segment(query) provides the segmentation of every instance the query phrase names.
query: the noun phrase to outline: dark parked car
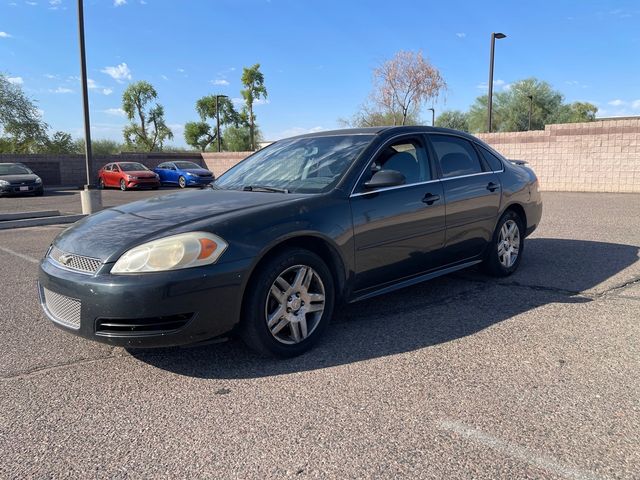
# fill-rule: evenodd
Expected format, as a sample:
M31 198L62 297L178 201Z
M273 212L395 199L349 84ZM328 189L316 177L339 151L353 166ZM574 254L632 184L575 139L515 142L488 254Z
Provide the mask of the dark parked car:
M160 185L160 181L158 175L150 170L144 165L138 162L116 162L107 164L100 169L98 173L98 183L100 188L115 187L119 188L123 191L136 188L145 187L154 189L158 189Z
M153 171L158 174L162 184L172 184L177 185L181 188L185 188L189 186L205 186L210 184L215 178L212 172L192 162L184 161L176 161L172 162L165 162L158 165Z
M17 163L0 163L0 196L7 195L33 194L37 196L44 195L43 183L40 177L23 164Z
M541 220L542 205L536 176L531 169L512 163L475 137L452 130L424 127L389 127L317 133L283 140L262 149L223 174L210 189L171 194L102 211L79 222L56 237L40 266L40 292L42 305L49 318L64 329L90 339L124 346L164 346L196 343L238 332L250 346L264 353L290 357L311 348L327 326L337 302L354 302L478 264L495 276L509 276L521 263L525 239Z

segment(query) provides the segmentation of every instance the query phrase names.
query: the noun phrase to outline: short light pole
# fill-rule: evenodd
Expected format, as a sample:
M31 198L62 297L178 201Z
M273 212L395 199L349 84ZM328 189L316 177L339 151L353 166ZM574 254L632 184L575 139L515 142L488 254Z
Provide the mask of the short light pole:
M529 106L528 126L528 130L530 131L531 129L532 120L533 100L533 95L528 95L529 101L530 99Z
M435 126L435 109L433 108L429 108L426 110L430 110L432 113L432 126Z
M506 38L506 35L502 33L497 33L493 32L491 35L490 62L489 74L488 93L488 132L491 133L492 129L492 107L493 85L494 59L495 39L501 39Z
M221 98L228 98L228 96L224 95L216 95L216 123L217 127L216 131L217 143L217 151L221 153L221 145L220 126L220 122L219 113L220 109L219 100Z
M84 122L85 146L86 182L81 193L81 202L83 214L90 214L101 210L102 206L100 191L95 189L95 187L92 183L92 156L89 107L87 82L86 63L84 25L83 0L78 0L78 20L81 74L81 85L83 102Z

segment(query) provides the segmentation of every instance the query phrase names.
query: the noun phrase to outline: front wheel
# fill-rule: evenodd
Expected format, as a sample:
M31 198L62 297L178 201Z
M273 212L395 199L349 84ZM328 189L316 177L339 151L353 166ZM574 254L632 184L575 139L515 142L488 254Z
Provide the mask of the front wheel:
M124 179L121 179L120 182L120 187L121 191L126 191L127 189L126 183Z
M181 176L180 176L178 181L179 187L184 189L186 187L187 183L185 177Z
M262 354L280 357L291 357L299 355L310 349L320 338L332 315L335 295L333 278L329 269L322 259L310 251L298 249L281 252L260 268L255 277L248 287L243 312L241 335L247 345Z
M510 210L505 212L498 223L484 260L483 265L485 270L490 274L497 277L505 277L510 275L517 269L522 257L524 246L524 228L523 219L515 212Z

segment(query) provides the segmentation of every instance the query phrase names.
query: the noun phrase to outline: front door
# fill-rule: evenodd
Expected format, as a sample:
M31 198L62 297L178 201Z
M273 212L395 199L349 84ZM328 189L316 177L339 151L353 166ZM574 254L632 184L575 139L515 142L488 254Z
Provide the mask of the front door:
M445 236L445 215L443 186L433 173L433 166L428 157L424 139L420 136L409 136L391 141L385 145L367 167L350 200L354 227L356 276L355 281L355 290L364 290L409 277L440 266L439 251L443 245ZM369 190L363 184L371 178L374 172L382 169L400 171L405 177L405 185Z

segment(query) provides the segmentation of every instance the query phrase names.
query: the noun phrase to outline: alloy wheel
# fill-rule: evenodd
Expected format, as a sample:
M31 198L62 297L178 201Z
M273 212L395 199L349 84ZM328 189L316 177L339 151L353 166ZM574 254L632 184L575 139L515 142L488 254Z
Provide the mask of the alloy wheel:
M503 225L500 231L497 251L499 260L502 266L506 268L511 268L516 262L520 248L520 230L515 220L509 219Z
M285 344L298 344L310 336L320 323L325 307L325 287L318 273L311 267L304 265L296 265L286 269L275 279L268 293L265 308L265 321L272 336L278 341Z

